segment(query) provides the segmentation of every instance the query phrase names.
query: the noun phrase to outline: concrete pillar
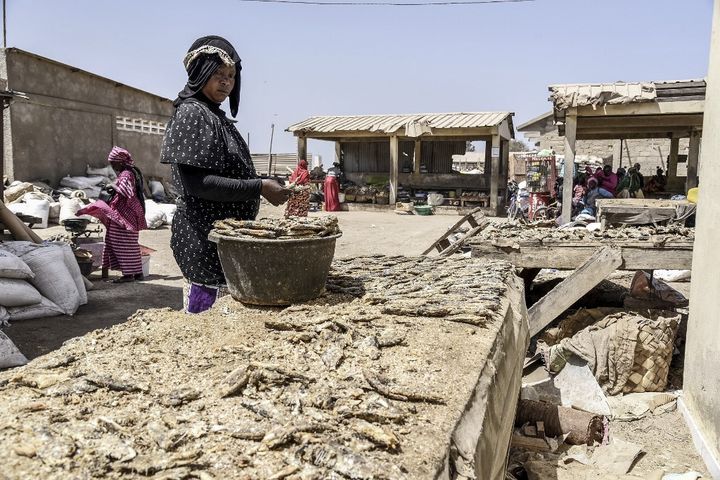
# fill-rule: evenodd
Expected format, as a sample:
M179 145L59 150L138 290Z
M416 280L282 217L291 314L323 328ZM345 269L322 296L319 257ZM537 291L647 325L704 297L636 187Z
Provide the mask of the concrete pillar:
M563 186L562 211L561 218L561 223L564 224L571 221L572 207L572 195L573 183L574 163L576 148L576 141L577 119L575 111L567 110L565 118L564 157Z
M686 184L685 186L686 192L690 189L698 186L698 167L700 144L701 139L700 132L693 132L690 137L687 161L687 171Z
M720 244L720 198L717 194L720 189L720 168L703 168L703 184L700 185L693 256L689 320L685 350L683 400L697 430L696 444L704 440L705 453L704 458L713 478L720 478L720 467L717 463L720 459L720 356L717 349L720 344L720 322L717 317L720 310L720 279L717 262L717 249ZM713 164L720 156L720 0L715 0L703 126L702 149L702 165Z
M390 187L389 202L391 206L395 205L397 196L398 186L399 158L399 143L397 134L390 137Z
M491 156L490 185L490 207L493 211L494 216L499 214L498 205L498 199L500 175L500 163L501 137L497 134L492 136L490 158Z

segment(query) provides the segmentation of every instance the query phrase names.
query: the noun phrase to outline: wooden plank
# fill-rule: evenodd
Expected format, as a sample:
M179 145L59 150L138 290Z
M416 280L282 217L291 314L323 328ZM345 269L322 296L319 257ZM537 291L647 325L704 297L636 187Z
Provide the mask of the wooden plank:
M490 207L492 210L497 212L498 204L499 177L500 161L500 155L501 141L499 135L493 135L491 143L486 144L486 149L490 147L490 156L491 160L490 173L491 177L490 190Z
M399 158L399 142L397 136L393 135L390 139L390 177L389 175L390 183L389 201L390 205L395 205L397 196L398 188Z
M622 115L674 114L703 113L705 104L704 100L676 101L658 103L652 102L610 105L604 105L599 107L591 106L578 107L578 115L582 117L591 116Z
M564 151L565 153L564 159L563 186L561 224L567 223L571 221L572 206L574 162L576 150L576 141L577 119L575 115L575 110L567 111L565 119Z
M475 219L477 222L476 214L481 221L484 217L480 207L476 207L465 215L453 225L444 232L442 236L439 238L423 252L422 251L421 255L426 255L429 253L439 245L451 235L455 233L460 226L471 218ZM443 249L448 247L446 245Z
M536 268L575 269L582 265L588 258L602 246L597 244L593 245L571 247L565 246L534 246L515 250L496 247L490 244L472 244L472 257L507 261L520 268ZM652 247L651 243L647 246L625 246L621 247L623 262L618 269L623 270L668 269L690 269L692 264L692 245L668 247Z
M619 248L604 247L593 254L580 268L576 270L536 303L528 309L528 317L531 337L536 335L551 322L622 264L622 254Z
M477 227L475 227L470 230L457 240L448 247L440 252L438 256L447 256L454 253L458 250L464 245L465 245L466 241L474 236L479 232L486 227L489 222L483 218Z

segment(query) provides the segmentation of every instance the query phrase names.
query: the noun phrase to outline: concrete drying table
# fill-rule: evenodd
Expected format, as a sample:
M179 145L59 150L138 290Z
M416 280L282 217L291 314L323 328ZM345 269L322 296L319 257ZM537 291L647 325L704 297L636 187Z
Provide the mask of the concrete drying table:
M3 478L143 478L154 475L170 478L260 479L265 478L442 479L461 478L502 479L520 385L522 365L529 339L521 283L510 264L459 258L442 259L391 257L367 257L335 261L324 295L314 301L284 309L246 307L225 296L208 312L191 316L166 309L140 311L124 324L90 333L21 368L0 374L0 442L8 446L2 467Z

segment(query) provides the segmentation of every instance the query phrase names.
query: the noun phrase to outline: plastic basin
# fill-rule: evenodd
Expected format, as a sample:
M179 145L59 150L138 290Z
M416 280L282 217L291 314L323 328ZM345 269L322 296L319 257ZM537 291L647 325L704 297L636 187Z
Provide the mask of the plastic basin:
M227 237L211 232L208 239L216 243L220 260L230 293L234 299L243 303L257 305L287 305L307 301L317 297L323 292L330 266L334 256L336 239L342 234L325 237L281 240Z

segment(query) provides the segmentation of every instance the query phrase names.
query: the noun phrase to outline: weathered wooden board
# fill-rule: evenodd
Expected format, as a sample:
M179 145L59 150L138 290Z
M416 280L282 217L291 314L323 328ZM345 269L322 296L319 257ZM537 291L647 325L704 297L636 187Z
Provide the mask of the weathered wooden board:
M588 258L586 262L536 303L529 308L528 313L530 333L532 337L538 333L553 320L620 266L622 262L622 253L618 248L604 247Z

